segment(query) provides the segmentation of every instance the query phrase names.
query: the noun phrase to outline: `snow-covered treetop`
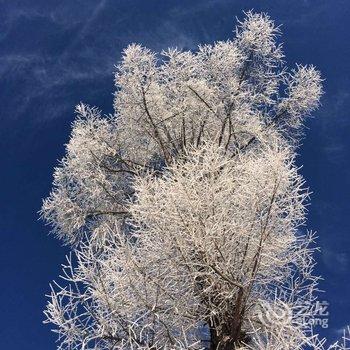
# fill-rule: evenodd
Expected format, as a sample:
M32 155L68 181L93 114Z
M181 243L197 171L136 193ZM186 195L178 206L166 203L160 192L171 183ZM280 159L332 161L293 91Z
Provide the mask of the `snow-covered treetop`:
M295 144L297 133L304 120L318 105L322 91L320 73L312 66L298 65L289 72L284 66L282 47L277 42L281 31L267 15L248 12L244 20L238 23L235 39L200 46L196 52L168 49L159 56L142 46L133 44L124 50L122 60L118 66L115 78L117 89L115 96L115 114L108 117L101 117L98 110L82 104L77 106L78 119L74 122L71 138L66 148L67 154L55 171L53 192L43 205L42 215L52 225L55 232L68 243L75 243L81 239L83 230L94 231L100 218L107 215L121 216L125 215L124 200L131 196L130 180L134 174L148 170L156 170L174 161L190 146L198 147L207 139L223 148L225 153L229 155L245 152L251 147L262 150L266 145Z
M281 31L267 15L248 12L243 20L239 22L233 39L200 46L196 52L168 49L158 55L139 45L133 44L126 48L115 75L116 90L113 115L102 117L99 110L80 103L70 140L66 147L66 155L55 170L52 193L43 203L42 215L60 239L74 247L74 254L63 268L63 278L68 285L54 284L46 311L47 321L56 325L61 349L126 349L181 349L300 350L308 348L323 350L326 344L313 333L313 306L318 279L313 273L313 233L302 233L306 218L306 205L309 195L295 162L295 153L304 120L317 108L322 92L320 73L312 66L297 65L289 71L284 65L282 47L278 42ZM345 336L344 345L335 345L329 349L347 349Z

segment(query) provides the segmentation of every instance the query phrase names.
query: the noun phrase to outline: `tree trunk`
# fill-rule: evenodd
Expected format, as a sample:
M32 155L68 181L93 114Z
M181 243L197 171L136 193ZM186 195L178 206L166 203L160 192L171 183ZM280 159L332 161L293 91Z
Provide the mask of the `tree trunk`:
M223 331L219 335L216 328L210 328L210 334L211 338L210 345L210 350L233 350L235 346L239 344L246 339L244 332L241 332L241 328L240 324L235 326L231 324L232 329L228 330L227 328L229 325L221 326Z
M242 326L243 310L242 306L243 296L244 293L242 287L238 293L236 301L232 313L224 316L214 318L209 322L210 332L210 350L233 350L235 346L241 343L242 341L247 342L247 337L245 333L241 329Z

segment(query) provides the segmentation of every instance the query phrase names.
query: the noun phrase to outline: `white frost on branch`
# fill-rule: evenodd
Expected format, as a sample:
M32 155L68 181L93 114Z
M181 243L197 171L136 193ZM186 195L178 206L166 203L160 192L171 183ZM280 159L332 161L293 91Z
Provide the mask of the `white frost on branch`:
M113 120L100 117L100 112L95 108L80 104L76 109L78 116L73 125L73 129L70 141L66 146L66 156L61 161L59 167L55 168L53 184L54 188L49 197L43 202L42 214L52 226L55 233L67 243L73 244L81 239L86 224L93 232L99 224L97 217L106 214L119 215L124 213L122 202L128 191L128 180L130 176L118 150L118 136L116 124Z
M77 108L78 115L63 159L54 174L53 191L43 204L42 215L64 242L73 245L73 252L63 269L63 284L54 283L45 314L59 336L59 349L126 349L219 349L300 350L309 347L319 350L325 349L325 341L314 334L312 304L316 299L318 277L313 275L314 235L301 233L305 224L308 192L295 164L295 152L304 118L317 108L322 91L320 74L314 67L298 66L289 73L284 65L282 47L277 41L281 31L267 15L248 12L244 20L239 22L234 39L200 46L197 52L169 49L158 55L134 43L125 50L116 72L115 113L111 116L102 116L97 109L81 104ZM336 344L328 349L347 349Z

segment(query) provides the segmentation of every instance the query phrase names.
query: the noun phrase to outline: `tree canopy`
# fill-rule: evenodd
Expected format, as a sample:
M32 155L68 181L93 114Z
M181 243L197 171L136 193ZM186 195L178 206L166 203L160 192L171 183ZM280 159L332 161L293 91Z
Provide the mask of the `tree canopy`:
M286 69L282 48L279 42L280 30L267 15L248 12L243 20L239 22L233 39L199 47L196 52L169 49L158 55L139 45L132 44L125 50L115 75L116 92L113 115L103 116L98 109L80 103L65 156L55 170L52 193L43 203L42 214L57 236L73 248L63 268L63 284L54 283L46 311L47 321L54 324L59 337L59 349L260 349L270 350L325 349L324 341L314 334L313 323L318 277L313 274L314 235L305 230L306 210L309 194L295 161L304 119L318 107L322 91L320 73L312 66L297 65L294 69ZM330 348L346 349L346 343Z

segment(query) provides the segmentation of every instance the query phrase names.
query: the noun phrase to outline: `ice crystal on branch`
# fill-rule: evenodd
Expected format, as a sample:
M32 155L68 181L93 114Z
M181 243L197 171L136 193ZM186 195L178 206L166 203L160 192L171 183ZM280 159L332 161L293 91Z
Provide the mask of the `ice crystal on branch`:
M61 239L72 246L73 252L63 269L63 284L54 283L45 314L59 336L59 349L219 349L263 349L268 350L324 349L324 341L313 334L312 310L318 278L313 275L313 234L303 234L308 192L295 164L295 151L304 119L317 107L322 91L320 74L315 68L298 65L290 71L284 66L282 48L278 41L281 31L267 15L248 12L244 20L239 22L234 39L200 46L196 52L167 49L160 56L134 43L125 50L116 72L115 113L109 117L101 116L97 109L81 104L77 108L78 114L64 158L55 170L52 194L43 202L42 215Z

